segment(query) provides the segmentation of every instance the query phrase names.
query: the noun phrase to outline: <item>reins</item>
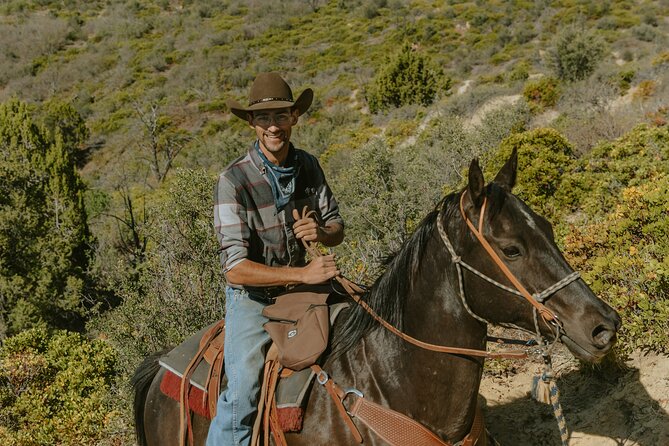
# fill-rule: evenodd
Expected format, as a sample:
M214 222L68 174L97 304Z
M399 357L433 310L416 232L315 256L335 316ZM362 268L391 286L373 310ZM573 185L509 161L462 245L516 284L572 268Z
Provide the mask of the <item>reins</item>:
M523 359L527 358L527 354L523 352L490 352L483 350L456 347L437 345L419 340L403 332L378 315L375 310L368 305L361 297L365 291L355 283L343 276L339 275L334 278L344 289L353 300L366 311L373 318L389 331L407 342L424 349L437 352L474 356L492 359L504 358L505 359ZM303 240L303 244L308 253L313 257L319 257L323 254L312 244ZM313 211L308 212L305 206L302 215L302 219L310 216Z
M460 195L459 205L460 212L469 229L504 275L516 289L507 286L493 279L465 262L456 252L443 226L443 206L437 215L437 227L440 237L447 248L457 271L461 302L468 313L476 319L485 324L490 323L472 311L467 302L465 294L463 268L501 289L525 299L533 306L534 322L536 333L536 343L541 346L544 363L544 372L541 377L541 381L548 390L548 399L551 404L560 429L562 444L567 446L569 436L559 400L559 393L553 376L550 352L559 339L563 327L555 313L542 304L548 297L580 278L579 272L573 272L541 292L531 295L511 271L483 235L483 226L488 199L484 197L479 216L478 229L466 215L463 204L465 192ZM407 342L426 350L438 352L489 358L525 359L528 355L523 352L490 352L482 350L436 345L419 340L403 332L378 315L362 297L366 291L342 275L333 277L344 289L353 300L386 329ZM353 393L358 395L358 403L371 407L359 391L352 389L342 390L336 395L330 392L336 402L343 408L343 401L347 395ZM554 334L554 342L549 346L543 343L538 320L538 314ZM302 239L303 244L308 253L315 258L323 255L314 245ZM319 377L319 382L323 385L331 381L325 372L320 369L314 370ZM397 413L389 409L382 408L383 416L398 417ZM304 207L301 218L308 218L314 211L309 211ZM345 418L354 414L345 410L339 410ZM359 435L356 429L351 429L358 441ZM326 378L321 383L321 374ZM434 444L448 444L440 441Z

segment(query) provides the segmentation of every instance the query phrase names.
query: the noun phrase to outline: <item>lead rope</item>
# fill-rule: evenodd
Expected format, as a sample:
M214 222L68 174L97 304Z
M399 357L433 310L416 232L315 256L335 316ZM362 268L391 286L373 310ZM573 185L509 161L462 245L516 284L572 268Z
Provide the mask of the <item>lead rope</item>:
M552 365L552 358L551 353L557 342L557 336L555 341L549 345L541 341L538 322L537 312L534 310L534 320L537 337L537 341L541 347L543 362L543 372L539 375L533 377L531 394L534 399L541 403L550 404L559 429L562 446L568 446L569 442L569 433L560 400L560 395Z
M569 442L569 433L560 400L560 395L552 365L552 358L551 353L557 342L559 334L559 327L549 325L549 328L555 328L556 332L554 337L555 341L549 345L541 342L541 338L537 311L534 309L533 313L536 336L536 341L541 347L543 361L544 365L542 375L533 377L532 390L532 395L538 401L545 404L550 404L559 429L562 446L568 446ZM551 293L560 289L572 281L562 284L578 272L575 272L537 296L537 300L543 303Z

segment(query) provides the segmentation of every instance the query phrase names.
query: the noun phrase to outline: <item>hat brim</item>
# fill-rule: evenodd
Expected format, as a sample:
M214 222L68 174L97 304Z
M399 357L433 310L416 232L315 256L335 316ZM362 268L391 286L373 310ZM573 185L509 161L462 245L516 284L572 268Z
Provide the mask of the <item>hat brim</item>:
M299 116L306 112L313 102L313 90L307 87L294 102L286 101L270 101L262 102L246 107L234 100L230 99L225 102L231 110L232 113L241 119L246 120L248 119L248 113L259 110L289 108L297 110Z

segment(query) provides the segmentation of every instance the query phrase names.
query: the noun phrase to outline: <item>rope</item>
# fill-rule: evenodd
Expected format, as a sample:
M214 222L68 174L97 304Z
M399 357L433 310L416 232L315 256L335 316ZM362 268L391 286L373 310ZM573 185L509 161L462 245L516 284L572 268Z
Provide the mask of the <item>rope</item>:
M543 356L544 360L544 369L542 375L534 377L533 382L532 396L538 401L546 404L550 404L559 429L562 446L568 446L569 442L569 433L561 404L559 399L560 395L556 380L553 371L551 357L546 352Z
M551 377L550 386L550 398L553 411L555 417L560 431L561 441L563 446L568 446L569 442L569 434L565 419L563 413L562 407L559 400L559 391L555 380Z

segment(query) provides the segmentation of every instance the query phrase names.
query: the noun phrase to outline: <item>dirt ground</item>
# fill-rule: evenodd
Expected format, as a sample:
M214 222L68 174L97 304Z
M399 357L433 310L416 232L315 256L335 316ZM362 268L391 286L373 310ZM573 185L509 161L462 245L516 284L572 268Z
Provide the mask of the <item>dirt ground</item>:
M630 356L625 369L608 368L594 371L582 366L562 347L553 358L554 369L557 376L561 402L570 434L570 446L669 446L669 356L637 353ZM486 374L481 384L480 395L485 405L486 425L497 441L503 446L518 445L546 446L561 445L557 423L550 406L536 402L529 395L532 379L541 369L541 360L517 364L516 369L506 373Z

